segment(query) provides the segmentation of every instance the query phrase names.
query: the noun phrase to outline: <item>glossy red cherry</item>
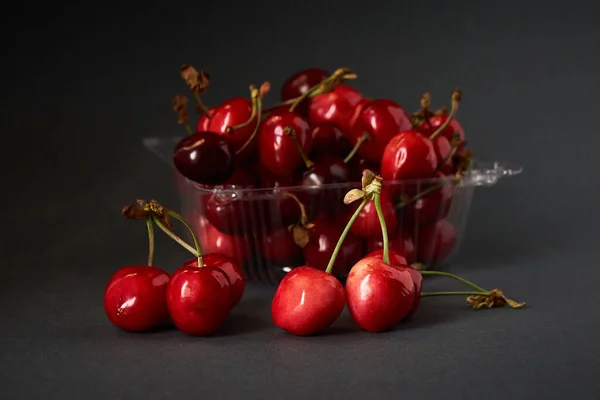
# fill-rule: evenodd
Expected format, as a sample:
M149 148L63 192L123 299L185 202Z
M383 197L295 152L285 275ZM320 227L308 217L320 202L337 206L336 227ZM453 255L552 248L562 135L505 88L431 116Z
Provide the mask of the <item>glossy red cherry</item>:
M453 250L456 243L456 229L446 219L442 219L431 225L424 226L419 228L417 238L417 261L427 265L432 265L439 264L446 260Z
M226 137L236 151L246 144L255 129L256 123L255 117L251 121L252 113L252 103L249 99L241 97L236 97L226 101L216 108L208 124L209 130L220 134ZM256 150L256 142L252 141L244 150L241 154L238 154L238 158L245 160L249 158L252 151ZM232 131L227 130L240 125Z
M413 314L417 311L420 304L421 295L423 278L420 272L416 269L408 265L405 258L401 255L390 249L389 251L390 264L394 266L399 266L407 268L411 276L412 280L414 284L414 297L412 306L410 311L407 316L407 317ZM383 260L383 249L371 252L364 258L373 257Z
M346 289L348 308L353 319L362 329L371 332L381 332L392 328L408 315L412 307L415 295L414 291L415 287L408 269L410 267L388 265L378 258L370 257L361 260L353 266L346 281Z
M158 327L168 319L168 313L166 299L167 287L169 280L169 275L164 271L158 268L150 266L127 266L116 271L110 280L104 292L104 309L109 320L116 326L124 330L137 332L149 330Z
M325 271L307 266L296 267L284 277L280 283L274 296L271 307L273 322L281 329L298 336L305 336L320 333L330 326L341 314L345 305L345 295L343 286L335 277Z
M350 229L353 234L362 238L377 238L382 237L382 231L374 201L370 201L363 208L354 222ZM388 233L395 232L398 226L398 222L395 207L388 190L382 190L380 196L380 200L386 226ZM346 223L351 217L359 206L359 202L355 202L347 206Z
M336 125L332 123L324 123L313 125L310 134L312 138L313 142L311 153L312 157L326 153L345 158L352 149L350 142L342 130Z
M243 296L245 289L245 281L244 274L240 266L231 258L219 253L204 254L202 258L204 266L208 266L218 268L225 272L230 283L230 288L231 308L235 307L240 301ZM182 266L186 267L198 267L198 258L194 257L188 261Z
M327 267L334 249L343 230L338 224L323 217L319 217L313 221L314 227L309 230L309 242L303 249L304 258L307 265L311 265L323 270ZM349 232L345 239L335 261L332 273L338 275L345 275L356 261L362 257L364 249L363 243L361 239Z
M210 120L205 114L201 114L201 115L198 120L196 128L196 132L210 131L209 126ZM215 108L212 108L208 110L209 115L212 117L215 111Z
M406 131L398 134L392 138L386 147L383 154L381 164L381 174L385 182L402 180L421 179L433 178L436 174L437 160L434 149L431 142L417 131Z
M306 155L310 152L312 141L307 121L297 113L286 111L272 112L262 123L258 135L259 157L261 163L275 175L284 176L292 176L296 171L300 169L303 163L302 157L297 148L293 137L288 134L290 127Z
M404 221L414 224L425 225L434 223L439 220L445 218L449 213L452 203L454 191L454 186L443 174L438 173L439 182L434 182L421 186L421 191L426 191L436 187L438 188L407 204L400 209L401 214ZM448 182L441 187L437 187L445 182Z
M184 176L189 179L200 184L209 185L215 185L223 183L229 179L233 173L235 168L234 162L235 158L235 153L233 148L226 138L216 133L215 132L198 132L188 136L179 141L174 149L173 158L174 165L179 172Z
M331 75L325 70L318 68L311 68L296 73L288 78L284 83L281 89L281 100L284 101L290 100L298 97L303 94L309 89L317 85L327 78Z
M174 323L179 330L190 335L206 336L215 333L222 325L229 315L231 304L231 285L225 272L219 268L210 266L199 267L195 266L182 266L173 274L167 290L167 302L169 313Z
M411 234L405 229L398 229L388 236L389 243L389 249L405 257L409 265L415 262L415 247ZM372 252L383 248L382 236L367 240L367 251Z
M412 123L407 113L400 105L393 101L388 99L376 99L369 102L362 110L349 133L352 145L358 142L364 133L368 134L369 140L362 143L358 149L357 154L362 157L371 162L376 163L380 161L386 146L393 137L400 132L407 131L412 129Z
M233 259L238 265L243 266L247 261L250 255L250 242L248 236L236 236L227 234L220 231L216 228L203 216L197 216L193 225L195 232L199 239L203 250L206 254L211 253L218 253L223 254Z
M318 94L310 99L308 115L309 119L311 125L315 125L330 122L336 124L342 131L347 133L350 129L349 125L352 119L355 109L363 100L363 96L355 89L349 86L343 85L338 85L330 92Z
M424 136L429 137L442 125L446 122L449 117L448 113L440 115L434 115L429 118L429 124L426 120L420 125L418 129ZM449 124L439 135L445 137L451 143L455 133L458 133L460 140L459 150L462 150L466 144L464 131L461 125L456 119L452 119Z
M294 259L302 254L302 250L295 242L292 233L287 228L284 228L265 234L262 238L260 250L262 256L268 261L274 263L284 263Z

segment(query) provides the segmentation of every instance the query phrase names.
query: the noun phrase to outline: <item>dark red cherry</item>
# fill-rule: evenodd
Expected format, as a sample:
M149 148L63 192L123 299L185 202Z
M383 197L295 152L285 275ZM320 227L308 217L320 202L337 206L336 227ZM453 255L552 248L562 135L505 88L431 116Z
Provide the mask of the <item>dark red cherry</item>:
M229 188L251 189L257 187L257 177L255 173L250 169L242 167L237 167L234 171L232 175L228 180L224 182L223 186Z
M456 229L446 219L442 219L431 225L419 227L417 238L417 261L427 265L432 265L439 264L445 261L452 252L456 243Z
M361 211L351 227L350 231L357 236L363 238L377 238L382 237L382 232L374 201L369 201ZM388 191L382 189L380 196L380 201L388 233L394 232L398 226L398 222L395 207ZM359 206L360 202L355 202L347 206L347 212L345 222L349 221L351 217Z
M293 235L286 227L266 234L262 237L260 252L267 261L274 263L283 263L294 259L302 254L302 249L295 243Z
M309 242L303 249L305 263L321 270L325 270L340 236L343 230L343 227L323 217L319 217L313 221L314 227L309 230ZM345 275L356 261L362 257L364 248L362 240L351 233L348 233L336 258L332 272L337 275Z
M388 237L389 243L389 249L405 257L408 264L411 264L415 262L415 246L412 237L406 229L398 229ZM367 251L372 252L383 248L382 236L378 236L377 238L372 238L367 241Z
M210 131L209 127L210 119L204 114L203 114L199 117L196 128L196 132ZM209 115L212 117L215 111L215 108L211 108L210 110L209 108Z
M204 254L202 258L204 266L209 266L221 269L227 275L230 285L231 308L237 305L243 296L245 289L245 280L243 272L240 266L231 258L222 254L215 253ZM198 267L198 258L194 257L185 263L182 267Z
M233 149L237 152L249 140L256 126L256 116L251 122L252 110L252 103L249 99L241 97L236 97L226 101L219 106L215 108L212 117L208 123L209 131L218 133L226 137L232 145ZM253 153L256 149L256 142L253 140L237 157L240 164L250 159ZM228 132L228 128L232 128L245 123L245 126L233 129L233 132Z
M362 143L358 149L357 154L369 161L375 163L379 162L390 139L400 132L412 129L412 124L408 115L404 109L394 101L387 99L376 99L369 102L362 110L348 135L351 139L352 146L358 142L362 135L365 133L369 135L369 140Z
M319 94L310 99L309 108L308 112L310 124L315 125L330 122L335 124L343 130L346 134L350 129L349 125L351 121L356 107L363 101L363 96L355 89L349 86L343 85L338 85L330 92Z
M251 167L257 176L258 174L259 186L261 188L280 188L294 186L294 176L280 176L273 173L261 163L257 162Z
M429 123L425 121L419 126L418 130L423 133L424 136L428 137L432 135L438 128L446 122L449 116L446 113L441 115L436 115L429 118ZM447 140L451 142L454 136L455 131L459 135L460 139L460 145L458 146L458 150L462 150L466 144L464 131L462 127L456 119L452 119L449 124L439 135L444 136Z
M128 266L118 270L111 278L104 292L104 310L109 320L116 326L124 330L136 332L145 331L158 327L168 319L168 313L166 299L167 286L170 278L166 272L158 268L150 266Z
M312 125L311 134L313 142L311 155L316 156L325 153L336 155L340 157L345 158L351 150L352 148L348 139L341 129L332 123L321 123L323 124Z
M425 191L433 187L446 182L446 184L403 206L400 210L402 217L405 221L413 224L426 225L434 223L439 220L445 218L448 214L451 208L454 191L454 186L443 174L438 173L439 182L434 182L421 186L421 190Z
M198 132L188 136L179 141L175 147L173 155L173 161L176 168L182 175L191 180L200 184L209 185L214 185L221 184L229 179L233 174L235 167L234 163L235 157L235 153L233 148L227 139L217 133L205 131L207 132Z
M375 175L379 174L380 168L380 163L372 163L361 157L355 156L350 160L349 165L351 171L350 182L360 182L362 178L364 170L368 170L372 171Z
M298 97L305 93L309 89L317 85L330 76L328 72L319 68L311 68L296 73L288 78L284 83L281 89L281 100L284 101L290 100Z
M310 129L306 120L297 113L286 111L278 111L268 115L261 125L258 135L259 157L261 163L274 174L280 176L291 176L302 167L303 161L293 137L287 133L290 128L294 133L304 152L309 154L312 144L312 139L310 135Z

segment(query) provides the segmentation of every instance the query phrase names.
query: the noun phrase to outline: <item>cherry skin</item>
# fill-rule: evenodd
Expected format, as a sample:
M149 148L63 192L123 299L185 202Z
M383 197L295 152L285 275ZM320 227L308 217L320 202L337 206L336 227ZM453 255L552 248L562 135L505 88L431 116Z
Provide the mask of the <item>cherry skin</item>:
M226 273L219 268L208 266L203 267L191 266L183 266L175 271L169 284L166 296L169 313L176 327L181 331L189 335L204 336L213 334L222 326L229 314L232 301L231 290L231 285Z
M168 313L166 299L167 288L170 278L166 272L156 267L136 265L124 267L116 271L110 280L104 292L104 310L111 323L121 329L134 332L146 331L158 327L168 319Z
M406 229L398 229L388 237L389 243L389 250L404 256L409 265L415 261L415 248L413 238ZM377 238L372 238L367 241L367 251L372 252L383 248L383 240L381 236Z
M324 123L313 125L310 134L312 138L313 142L311 153L314 156L324 154L330 154L345 158L352 149L350 142L341 129L332 123Z
M398 132L406 131L412 129L412 124L408 115L404 109L394 101L387 99L376 99L371 101L364 107L353 125L352 130L348 133L351 138L352 145L354 145L361 137L366 132L369 136L369 140L362 143L357 152L358 155L373 163L379 162L388 143Z
M443 186L429 193L418 199L407 204L401 208L401 215L404 220L412 224L427 225L432 224L441 219L445 218L448 214L451 208L454 191L454 187L452 183L448 182ZM429 187L437 185L439 183L431 183L421 187L421 190L427 190ZM447 179L449 179L439 172L438 176L440 183Z
M219 253L210 253L203 256L202 258L204 266L208 266L218 268L224 272L225 272L230 283L230 288L231 308L235 307L240 301L243 296L245 289L245 281L244 274L240 266L233 260L231 258ZM194 257L186 262L183 266L186 267L198 267L198 258Z
M273 299L271 308L273 321L276 326L289 333L300 336L306 336L320 333L330 326L341 314L345 305L345 295L343 286L335 277L325 271L308 266L303 266L292 269L280 282Z
M367 169L371 171L376 175L378 175L380 170L380 166L379 162L375 163L372 163L361 157L355 156L350 160L349 165L351 171L350 182L361 182L363 171Z
M381 174L383 179L388 182L401 180L422 179L432 178L436 175L437 159L434 149L431 142L417 131L406 131L398 134L391 139L384 151L381 162Z
M246 123L250 118L252 114L252 103L249 99L241 97L235 97L226 101L216 108L208 124L209 131L215 132L226 137L236 151L240 149L250 138L256 126L256 119L245 126L237 129L229 133L226 128ZM256 145L254 140L251 144L246 147L242 153L238 154L238 162L242 162L250 158L252 152L256 150Z
M292 176L300 168L303 163L302 158L295 143L294 138L286 134L286 128L292 128L299 143L306 155L310 152L312 141L307 121L298 114L287 111L277 111L270 114L262 123L258 133L259 159L261 163L275 175L284 176Z
M220 231L203 216L197 216L196 221L194 225L195 231L199 238L202 248L205 253L220 253L234 260L238 265L243 266L247 262L250 255L250 244L248 236L236 236L227 234Z
M424 226L419 228L417 239L417 260L423 264L432 265L439 264L446 260L453 250L456 243L456 229L446 219L442 219L431 225Z
M209 185L215 185L223 183L232 176L235 168L235 154L233 148L227 139L216 133L207 131L205 132L198 132L188 136L179 141L175 147L173 155L173 161L176 168L182 175L191 180L200 184Z
M284 187L294 186L294 180L293 176L279 176L273 173L261 163L257 161L257 163L253 165L253 169L258 177L259 183L259 187L263 188L267 188Z
M343 85L337 85L331 92L319 94L310 99L308 114L311 126L328 122L336 124L343 132L348 133L350 129L350 123L356 107L362 102L363 96L355 89L349 86Z
M444 136L438 135L433 139L432 143L438 162L438 170L444 174L452 174L453 170L452 157L450 157L452 150L452 145L448 139Z
M202 114L197 121L196 132L209 131L210 131L209 127L210 119L204 114ZM212 108L208 110L209 115L212 117L215 111L215 108Z
M348 308L353 319L362 329L371 332L381 332L392 328L408 315L411 310L415 295L414 291L415 287L407 266L395 266L384 263L380 258L370 257L361 260L352 267L346 281L346 289Z
M337 223L329 220L324 217L318 217L313 221L314 227L309 230L309 241L303 249L304 260L306 264L325 270L328 264L334 249L343 230ZM333 268L332 273L336 275L345 275L354 262L362 257L364 249L362 240L351 233L348 233L336 258Z
M232 176L228 180L224 182L223 187L233 188L250 189L257 187L257 176L250 170L246 168L239 167L234 170Z
M331 75L325 70L318 68L311 68L296 73L288 78L284 83L281 89L281 100L284 101L290 100L298 97L305 93L309 89L317 85L327 78Z
M382 237L381 225L377 213L374 201L369 201L364 207L354 222L350 229L353 234L362 238L374 238ZM388 191L382 189L380 196L381 206L388 234L394 232L398 226L398 222L395 208L390 195ZM348 222L358 207L360 202L356 201L347 207L346 221Z
M420 125L418 129L424 136L428 137L432 135L438 128L446 122L448 118L448 114L443 114L430 117L429 122L424 122ZM455 132L459 134L460 140L460 144L457 149L462 150L466 144L464 131L462 127L456 119L452 119L449 124L439 135L445 137L448 141L452 141Z
M302 255L302 249L295 243L293 235L286 227L266 234L262 238L260 251L262 256L268 261L274 263L284 263Z
M420 272L416 269L408 265L405 258L401 255L390 249L389 252L390 264L394 266L401 267L406 267L411 275L412 280L414 284L414 297L412 306L410 311L407 316L407 317L413 314L417 311L420 304L421 295L422 291L422 286L423 278ZM372 252L365 256L365 258L374 257L383 260L383 248Z

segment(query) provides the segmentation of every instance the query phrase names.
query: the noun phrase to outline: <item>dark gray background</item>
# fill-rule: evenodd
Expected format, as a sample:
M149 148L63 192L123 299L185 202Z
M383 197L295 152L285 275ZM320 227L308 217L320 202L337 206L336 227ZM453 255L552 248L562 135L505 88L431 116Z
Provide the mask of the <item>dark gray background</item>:
M175 396L182 398L382 398L591 399L600 396L597 383L600 327L597 288L600 273L597 261L599 185L598 180L598 91L600 87L600 7L593 1L509 1L491 5L481 1L305 1L275 3L195 2L111 6L100 3L4 12L2 105L3 221L0 344L0 398L62 398L63 397L127 399ZM350 66L360 75L356 86L373 97L391 97L413 110L422 91L432 91L436 106L443 105L450 90L459 85L465 94L459 118L479 159L512 161L525 167L523 175L477 190L462 250L453 270L487 287L499 287L530 306L522 310L471 311L458 299L426 299L414 321L394 331L377 335L357 332L346 314L334 327L334 334L311 338L294 338L271 326L269 309L272 287L251 286L220 337L191 338L174 331L143 335L120 333L107 322L102 309L102 290L113 270L145 259L146 246L144 226L122 220L120 208L138 198L154 198L177 208L170 170L141 146L141 137L183 133L169 107L172 96L187 91L176 70L185 61L210 71L213 79L207 102L215 104L233 95L245 95L248 84L272 80L274 102L280 82L288 75L307 66ZM187 256L168 240L158 242L157 263L171 271ZM427 289L435 290L442 283L432 282Z

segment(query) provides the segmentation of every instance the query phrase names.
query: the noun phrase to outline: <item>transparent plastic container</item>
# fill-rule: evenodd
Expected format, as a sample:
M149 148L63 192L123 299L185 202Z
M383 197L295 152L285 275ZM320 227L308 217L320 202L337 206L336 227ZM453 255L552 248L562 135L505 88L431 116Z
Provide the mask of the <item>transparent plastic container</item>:
M360 182L324 185L317 187L283 187L264 189L208 188L191 182L178 173L172 163L173 150L180 137L144 138L144 145L172 168L181 200L180 212L191 223L205 253L220 252L237 260L243 267L248 280L276 284L295 266L308 265L325 269L331 253L343 228L360 201L347 206L343 202L344 194L354 188L360 188ZM475 162L459 183L437 179L395 182L384 182L381 201L396 205L395 216L388 223L390 247L404 255L409 263L419 263L424 268L442 269L459 252L475 186L493 186L500 178L520 174L522 167L496 162ZM382 236L377 219L368 219L355 221L355 228L347 237L334 265L334 274L343 280L349 270L361 257L382 247ZM407 207L397 208L401 194L415 194L440 183L443 187ZM310 224L298 232L309 242L303 248L297 244L291 230L301 217L301 208L297 200L304 206Z

